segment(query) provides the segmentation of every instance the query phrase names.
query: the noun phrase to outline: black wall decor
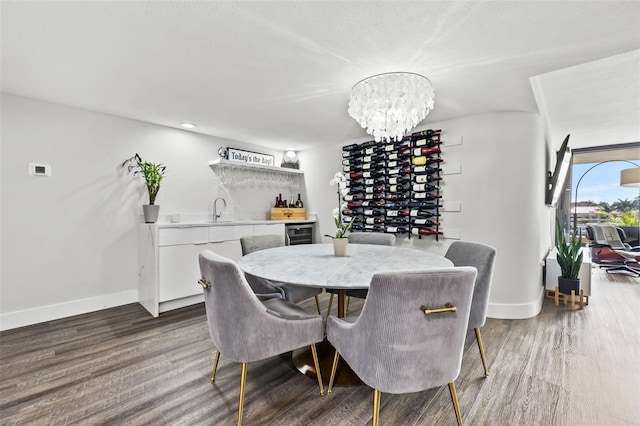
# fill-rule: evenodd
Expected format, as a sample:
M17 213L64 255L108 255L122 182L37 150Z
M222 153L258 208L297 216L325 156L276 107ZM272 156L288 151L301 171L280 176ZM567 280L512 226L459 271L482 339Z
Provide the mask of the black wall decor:
M441 205L440 187L441 175L441 130L428 129L405 137L401 141L381 142L370 141L342 147L342 159L343 171L347 176L349 191L344 200L347 204L343 212L343 219L347 224L353 219L352 229L357 231L394 233L418 236L435 235L436 241L441 234L439 218Z

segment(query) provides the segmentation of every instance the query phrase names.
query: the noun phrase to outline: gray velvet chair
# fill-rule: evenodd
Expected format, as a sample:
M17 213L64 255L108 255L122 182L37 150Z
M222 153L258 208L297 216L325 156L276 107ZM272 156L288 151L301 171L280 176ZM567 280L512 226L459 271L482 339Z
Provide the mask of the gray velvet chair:
M278 292L286 299L294 303L298 303L314 296L318 313L321 315L318 295L322 293L322 289L307 287L286 283L275 283L265 279L248 274L246 275L247 280L256 294L264 294L271 295ZM285 235L275 234L268 234L266 235L258 235L243 237L240 240L243 256L259 250L285 246Z
M199 282L203 287L208 325L211 338L216 348L211 379L214 383L220 354L234 361L242 363L238 416L238 425L242 424L242 417L247 367L247 363L267 358L309 345L311 346L320 392L324 393L315 344L323 340L323 320L321 315L310 315L297 305L280 298L273 298L261 302L251 290L242 272L235 262L206 250L199 255L199 263L202 278Z
M474 292L468 328L474 330L484 369L485 376L489 376L489 371L486 360L480 331L480 327L484 326L486 320L486 316L496 254L496 250L489 246L476 243L456 241L451 244L445 255L445 257L452 261L455 266L472 266L476 268L478 272Z
M348 238L350 243L361 244L368 244L379 245L394 246L396 243L396 236L393 234L367 232L350 232ZM346 294L349 298L354 297L362 299L366 299L367 295L367 289L354 289L346 291ZM327 316L329 316L332 307L334 295L338 291L326 289L326 291L331 294L328 305ZM348 301L347 303L347 311L348 309Z
M458 424L462 424L454 383L460 370L476 272L474 267L449 267L416 272L387 273L375 274L371 281L369 292L362 311L354 322L332 316L327 319L327 338L336 349L328 391L331 392L337 364L340 355L364 383L374 388L373 425L378 425L380 396L381 392L396 394L416 392L448 384Z

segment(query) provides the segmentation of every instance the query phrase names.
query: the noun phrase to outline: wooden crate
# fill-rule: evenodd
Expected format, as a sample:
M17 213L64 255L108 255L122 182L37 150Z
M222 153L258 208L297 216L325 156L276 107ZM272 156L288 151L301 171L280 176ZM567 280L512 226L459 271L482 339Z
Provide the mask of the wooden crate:
M306 220L306 210L303 208L271 208L271 220Z

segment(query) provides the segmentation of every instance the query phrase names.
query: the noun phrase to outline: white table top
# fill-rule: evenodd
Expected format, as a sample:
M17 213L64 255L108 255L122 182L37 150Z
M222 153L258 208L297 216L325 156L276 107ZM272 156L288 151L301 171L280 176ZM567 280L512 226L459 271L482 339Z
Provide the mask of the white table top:
M334 257L332 244L304 244L261 250L242 257L238 262L239 267L247 273L274 281L298 285L334 289L367 289L374 273L423 270L433 268L450 267L454 264L444 257L416 249L378 245L358 244L348 244L346 257Z

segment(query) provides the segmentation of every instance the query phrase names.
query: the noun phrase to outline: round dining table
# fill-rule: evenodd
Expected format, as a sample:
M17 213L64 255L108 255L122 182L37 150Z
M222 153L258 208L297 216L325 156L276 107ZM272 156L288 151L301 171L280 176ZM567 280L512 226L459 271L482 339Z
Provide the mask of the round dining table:
M273 248L256 251L240 258L237 263L243 272L272 281L296 285L337 290L338 298L338 317L346 317L346 291L352 289L368 289L373 274L387 272L418 271L444 267L452 267L453 263L445 257L421 250L403 247L365 244L348 244L346 257L338 257L334 255L332 244L300 244ZM315 378L316 374L310 349L301 349L294 352L292 361L303 374ZM318 346L318 354L323 380L328 381L335 349L326 340ZM333 384L339 386L353 386L361 383L345 362L340 364Z

